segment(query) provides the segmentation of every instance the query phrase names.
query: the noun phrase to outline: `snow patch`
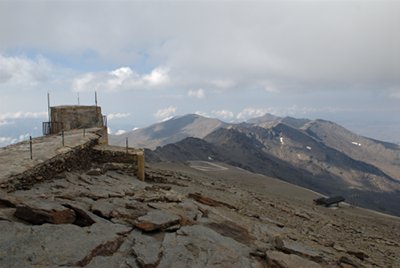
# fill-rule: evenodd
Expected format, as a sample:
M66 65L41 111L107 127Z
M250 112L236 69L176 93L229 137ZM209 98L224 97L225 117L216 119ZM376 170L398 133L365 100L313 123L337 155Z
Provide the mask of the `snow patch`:
M353 141L352 144L357 146L361 146L361 143L358 143Z
M281 135L280 140L280 141L283 146L284 142L283 137Z
M309 146L306 146L307 151L308 150L311 150L313 148Z

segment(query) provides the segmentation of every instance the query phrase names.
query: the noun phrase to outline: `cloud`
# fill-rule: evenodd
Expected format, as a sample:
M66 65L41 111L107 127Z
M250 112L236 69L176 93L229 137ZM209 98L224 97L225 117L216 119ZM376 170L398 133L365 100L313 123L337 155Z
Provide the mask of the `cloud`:
M78 92L87 91L92 91L95 89L101 91L114 91L123 90L142 89L146 89L164 86L168 83L169 79L168 74L168 69L160 67L155 68L148 74L141 75L129 67L120 67L120 68L107 72L92 72L81 75L73 80L72 85L73 90Z
M236 118L239 120L245 120L251 118L263 116L265 114L271 111L271 109L265 108L261 108L247 107L237 114Z
M223 119L225 119L225 120L234 118L234 116L235 116L233 112L228 110L213 110L212 113L213 116Z
M3 126L12 124L15 122L11 122L6 120L0 120L0 127Z
M5 28L0 31L0 51L22 46L61 54L77 63L91 63L90 54L96 63L110 63L114 66L126 66L139 62L148 70L149 66L167 66L173 76L192 84L196 88L214 83L216 87L230 88L251 85L257 80L266 78L281 88L300 89L318 88L345 84L398 83L400 70L398 49L400 34L393 26L400 24L398 13L400 3L396 1L255 1L248 2L218 1L193 2L189 5L179 1L164 3L156 1L125 1L121 2L103 1L95 4L91 1L85 1L78 4L65 1L50 5L18 1L11 3L0 3L0 25L13 25L13 32ZM164 84L167 77L164 70L155 68L149 74L141 75L123 68L119 74L101 73L88 73L81 78L82 82L94 76L93 86L98 82L102 88L111 90L124 85L131 87L127 81L138 81L152 86ZM77 81L75 90L85 90ZM201 24L198 19L205 17Z
M11 112L0 114L0 120L14 119L18 119L35 118L47 118L48 115L47 112L23 112L19 111L21 112Z
M128 117L132 114L130 113L110 113L112 114L108 114L107 117L108 120L119 119Z
M124 130L118 130L113 134L117 135L121 135L127 132Z
M169 107L163 109L159 109L154 115L156 118L162 121L168 120L169 119L174 115L175 115L177 108L173 106L169 106Z
M11 144L18 142L19 141L15 138L11 137L4 137L0 136L0 147L3 147L8 145Z
M25 140L28 140L30 135L29 133L25 133L27 134L22 134L17 137L8 137L0 136L0 147L2 147L19 142L21 142Z
M205 91L202 89L200 88L196 90L189 90L187 95L190 97L193 97L199 99L204 99L205 97Z
M390 96L397 99L400 99L400 84L399 87L395 88L393 88L392 87Z
M31 59L21 56L8 57L0 54L0 84L7 85L17 85L24 88L24 89L34 87L43 82L49 79L52 67L48 60L41 56L37 56L35 59Z

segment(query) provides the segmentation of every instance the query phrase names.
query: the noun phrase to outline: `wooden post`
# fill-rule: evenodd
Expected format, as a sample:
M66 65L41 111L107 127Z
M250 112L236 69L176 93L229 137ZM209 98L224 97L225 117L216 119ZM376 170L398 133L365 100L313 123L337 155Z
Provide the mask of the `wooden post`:
M33 155L32 140L32 136L30 136L30 157L31 161L33 159Z
M64 135L64 129L62 129L62 146L64 147L65 146Z
M137 175L138 179L142 180L143 182L145 179L145 166L144 151L143 151L137 154Z
M128 154L128 137L126 137L126 154Z
M47 95L48 107L48 121L51 122L51 116L50 101L50 95L48 91Z

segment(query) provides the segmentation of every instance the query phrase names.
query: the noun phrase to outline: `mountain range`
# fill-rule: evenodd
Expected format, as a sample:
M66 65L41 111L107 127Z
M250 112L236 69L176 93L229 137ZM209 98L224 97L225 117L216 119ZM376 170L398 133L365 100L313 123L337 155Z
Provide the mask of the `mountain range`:
M188 163L193 160L226 163L253 172L273 177L308 188L326 195L342 195L352 204L400 216L400 145L379 141L358 135L333 122L322 120L299 119L291 117L280 117L269 114L238 124L230 124L218 120L191 114L172 119L110 139L113 144L124 145L127 136L131 146L148 148L146 155L147 161L177 162Z

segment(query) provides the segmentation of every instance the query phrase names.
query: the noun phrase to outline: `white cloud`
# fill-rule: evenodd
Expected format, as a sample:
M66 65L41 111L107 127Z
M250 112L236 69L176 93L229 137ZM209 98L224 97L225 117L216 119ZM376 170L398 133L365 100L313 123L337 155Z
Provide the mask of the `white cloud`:
M0 114L0 120L15 119L35 118L47 118L48 115L47 112L24 112L21 111L17 112L11 112Z
M128 117L132 114L128 113L110 113L112 114L108 114L107 117L108 120L119 119Z
M155 86L162 85L167 83L169 79L168 75L169 69L159 67L155 69L149 74L144 76L143 77L142 79L145 84L150 84L148 85Z
M210 81L210 84L222 89L225 89L234 87L236 83L235 82L233 79L215 79Z
M12 137L1 137L0 135L0 147L3 147L10 144L18 142L17 141L17 139Z
M204 99L205 97L205 91L202 89L200 88L196 90L189 90L188 92L188 96L191 97L197 98L200 99Z
M0 120L0 126L3 126L12 124L15 122L11 122L6 120Z
M200 111L196 111L194 114L205 117L209 117L209 114L205 112Z
M153 69L150 74L141 75L129 67L120 67L120 68L107 72L92 72L81 75L73 80L72 85L73 90L78 92L85 91L93 91L94 89L102 91L112 91L136 89L146 89L164 86L168 83L169 79L168 73L168 69L160 67Z
M393 90L391 94L391 97L395 98L400 99L400 89L396 90Z
M175 115L177 108L173 106L169 106L169 107L163 109L159 109L154 115L156 118L162 121L168 120L169 119L174 115Z
M235 116L233 112L228 110L214 110L213 109L212 114L215 116L222 119L231 119Z
M22 134L18 136L20 137L6 137L0 136L0 147L2 147L19 142L21 142L29 139L30 135L29 133L25 133L27 134Z
M124 130L117 130L115 133L115 135L121 135L127 132Z
M237 114L236 118L239 120L245 120L251 118L262 116L267 113L270 112L270 109L265 108L261 108L247 107Z
M18 86L24 89L35 87L42 82L46 81L50 76L52 67L49 62L43 56L39 56L34 59L30 59L22 56L8 57L0 54L0 84L4 84L6 86Z

